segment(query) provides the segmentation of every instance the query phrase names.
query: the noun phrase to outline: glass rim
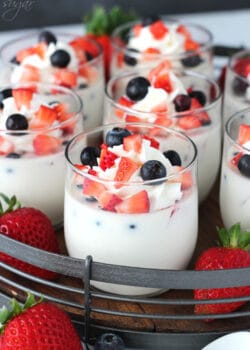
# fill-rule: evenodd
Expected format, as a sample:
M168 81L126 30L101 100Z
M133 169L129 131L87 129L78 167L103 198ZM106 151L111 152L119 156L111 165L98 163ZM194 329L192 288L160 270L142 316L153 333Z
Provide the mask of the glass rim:
M229 60L227 68L231 70L230 71L240 79L248 84L249 84L249 82L247 78L235 71L234 66L236 60L247 54L249 55L249 60L250 58L250 50L248 47L247 49L243 49L240 51L232 55Z
M248 151L249 153L249 149L244 147L244 146L239 144L231 135L230 133L230 129L231 123L235 120L241 115L244 113L249 113L250 115L250 106L236 112L230 116L225 125L225 133L227 137L231 143L237 145L237 149L238 148L244 151ZM250 126L250 123L249 124Z
M190 28L194 28L206 34L208 38L207 42L201 43L199 48L191 51L191 52L187 51L177 54L166 54L162 53L156 54L157 53L150 54L146 54L150 57L159 57L166 58L174 60L181 59L191 56L202 51L206 51L208 49L212 48L213 34L206 28L199 24L182 21L178 19L172 17L164 16L160 16L162 20L166 22L170 22L174 24L184 25ZM114 48L119 50L127 54L132 57L136 58L140 52L136 52L130 51L127 47L123 47L117 43L115 39L120 36L120 32L125 29L130 28L136 24L141 23L141 20L136 20L124 24L117 27L111 34L111 41Z
M4 64L11 66L16 66L16 64L11 62L5 59L7 58L3 56L3 51L11 45L16 46L16 43L20 41L36 38L38 38L39 33L40 33L44 30L48 30L46 29L36 29L31 32L27 34L24 34L13 39L6 41L4 44L0 46L0 61L1 59ZM93 39L86 36L84 39L90 42L95 45L98 50L98 54L97 56L82 64L80 66L94 63L93 64L101 58L103 57L103 50L101 46L98 42ZM81 37L81 35L76 34L68 32L64 32L59 30L53 30L47 29L52 32L56 34L55 35L68 37L75 38ZM37 42L38 44L38 39Z
M120 104L112 98L112 97L110 92L114 83L120 79L128 78L130 76L140 76L140 72L147 72L147 69L142 69L130 72L126 72L115 76L111 78L108 82L105 87L105 97L111 105L124 111L128 113L132 113L139 116L143 114L149 116L157 114L153 112L146 112L127 107ZM193 77L196 79L202 80L207 82L216 89L216 98L210 103L206 106L203 106L192 111L192 114L198 114L204 111L207 111L211 109L221 100L222 96L222 91L215 79L209 78L208 76L189 70L185 70L178 74L174 73L179 79L179 76L188 76ZM169 118L176 118L185 116L190 115L190 109L189 111L177 112L167 116ZM158 115L166 116L167 112L157 112Z
M75 112L72 112L73 116L66 120L54 126L44 127L34 129L20 130L16 130L0 129L0 135L7 134L11 134L11 136L26 135L37 134L43 132L48 133L68 125L70 123L77 119L81 116L83 108L83 104L82 100L78 94L74 90L58 85L46 83L34 82L27 82L24 83L11 84L1 88L1 90L7 89L11 88L12 89L16 87L25 87L23 88L38 86L42 88L46 88L58 90L65 92L65 95L71 96L77 104L77 108Z
M84 177L95 181L95 182L120 185L126 186L143 185L153 185L158 183L162 181L166 181L189 171L194 165L197 161L198 153L197 147L191 138L186 134L182 132L169 128L159 125L155 125L151 123L134 123L132 122L126 123L119 122L121 123L112 123L100 126L96 128L90 129L86 131L81 132L76 135L70 140L66 146L65 151L65 156L66 162L69 166L72 171ZM105 130L109 130L114 127L123 127L130 126L138 127L151 128L156 127L166 132L166 134L172 134L185 140L192 145L193 150L193 154L192 158L188 164L175 174L168 175L159 179L148 180L144 181L116 181L107 179L99 178L97 176L84 172L77 168L71 160L70 154L70 147L75 143L77 139L86 137Z

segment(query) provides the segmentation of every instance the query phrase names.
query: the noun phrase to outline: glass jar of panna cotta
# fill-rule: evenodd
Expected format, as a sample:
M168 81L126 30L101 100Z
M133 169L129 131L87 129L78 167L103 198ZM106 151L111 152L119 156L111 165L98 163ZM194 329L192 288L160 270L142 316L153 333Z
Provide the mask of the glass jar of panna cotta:
M221 92L216 81L198 73L187 71L176 73L170 70L168 65L160 64L152 69L143 69L132 72L127 72L113 78L108 82L105 93L104 107L105 111L103 120L105 124L123 121L149 122L155 124L164 125L185 133L193 140L197 147L198 151L198 181L199 203L203 202L209 194L216 180L220 168L221 156L221 127L222 113L221 109L222 99Z
M28 206L40 209L49 217L55 227L62 224L63 220L64 188L64 177L65 169L64 152L67 142L76 134L83 130L82 109L82 102L78 95L71 90L60 86L32 82L13 85L0 91L1 100L0 123L0 191L9 196L15 195L23 206Z
M65 192L65 202L64 225L66 246L70 256L78 258L85 258L88 254L97 262L138 267L162 269L183 269L187 267L195 248L197 239L198 204L196 171L197 165L197 151L195 145L187 136L173 130L147 123L118 123L104 126L76 136L67 146L66 150L67 170ZM99 289L113 293L129 295L149 295L163 292L158 289L127 286L96 282L92 281L92 285Z
M0 61L5 65L0 74L0 80L2 85L21 83L33 81L43 83L50 83L66 87L72 89L78 93L82 100L84 105L84 112L83 116L85 129L96 127L102 124L102 113L104 93L104 84L103 53L99 44L92 39L68 33L46 31L36 31L30 34L21 36L2 45L0 49Z
M225 128L222 165L220 187L220 208L223 222L227 229L234 224L239 222L243 230L250 230L250 218L249 214L250 210L250 108L247 108L240 111L231 116L227 122Z

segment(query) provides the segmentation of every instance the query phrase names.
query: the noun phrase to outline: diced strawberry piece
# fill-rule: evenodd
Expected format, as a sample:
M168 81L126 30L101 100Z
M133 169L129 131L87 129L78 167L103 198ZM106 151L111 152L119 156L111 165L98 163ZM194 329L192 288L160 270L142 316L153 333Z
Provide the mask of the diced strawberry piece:
M191 38L191 34L187 28L187 27L183 25L179 25L177 29L177 31L178 33L183 35L186 39L186 40L190 40Z
M193 185L193 180L192 173L191 171L188 171L184 172L178 176L172 181L177 182L181 182L181 189L184 190L188 189L189 188ZM183 171L183 167L181 166L175 166L176 169L179 173L182 169Z
M157 66L150 71L148 75L148 78L152 85L153 85L156 78L160 75L164 73L167 73L171 68L171 64L169 60L164 60Z
M78 62L85 63L87 61L86 54L82 47L81 46L78 42L77 40L74 40L69 43L69 44L73 49L77 58L80 61Z
M48 127L52 125L55 120L57 120L58 114L56 110L52 107L51 107L44 105L40 105L38 110L34 113L35 116L30 123L30 127L33 129Z
M250 125L245 124L241 124L239 128L238 137L238 142L241 146L242 145L247 142L250 141Z
M19 110L24 106L28 108L30 108L30 105L33 95L34 92L32 88L28 88L23 87L19 88L12 89L12 94L15 100L15 103L18 110Z
M101 183L88 178L86 178L84 179L83 188L83 194L86 195L94 197L98 200L101 194L102 193L106 191L106 187Z
M34 138L33 143L34 150L37 155L46 155L54 153L58 151L59 150L62 143L62 142L59 138L52 136L43 134L39 134Z
M143 139L145 139L149 141L150 141L150 146L154 148L159 149L160 144L155 138L147 136L148 135L143 135Z
M133 115L126 115L125 117L125 121L129 123L134 123L138 122L141 123L142 121L143 120L138 117ZM130 131L135 133L136 132L140 133L140 127L130 125L126 125L126 129Z
M173 120L172 119L167 117L166 115L162 116L158 115L160 116L157 116L154 122L154 124L162 125L163 126L168 127L172 125L173 124Z
M115 160L118 156L112 152L108 150L108 146L106 144L102 144L101 146L101 150L99 166L101 167L101 169L105 171L107 168L111 168L114 165L115 161Z
M5 138L5 137L0 135L0 155L4 155L14 152L14 144L10 141Z
M178 118L177 123L178 126L183 129L186 130L197 128L198 128L203 125L202 124L201 120L196 116L192 115L187 115L189 116L185 116Z
M150 202L148 196L147 191L143 190L124 200L119 204L116 207L116 211L119 213L125 213L129 214L140 213L145 213L149 212L150 208Z
M191 39L187 39L185 42L185 50L188 51L194 51L200 48L200 45L198 43Z
M54 84L70 88L75 88L77 85L77 75L75 72L71 71L66 68L61 68L54 71Z
M23 65L23 70L21 75L20 80L21 83L30 82L39 82L40 80L40 74L39 69L30 65L25 65L24 67Z
M78 72L80 76L81 76L87 79L88 82L93 83L98 79L98 74L96 69L87 64L85 64L80 67Z
M153 83L153 84L155 88L159 88L164 89L167 93L171 93L173 89L171 81L168 73L163 73L165 74L158 75L155 79Z
M211 123L211 119L209 115L205 111L201 111L195 115L201 121L202 125L206 125L210 123ZM200 103L196 98L192 97L191 99L191 103L190 110L193 110L202 109L203 107Z
M155 48L147 48L144 52L144 54L153 55L157 55L161 53L159 49Z
M122 202L122 199L118 196L107 191L105 191L101 193L98 199L98 201L101 207L105 210L111 211L114 212L116 211L115 207L120 203Z
M247 76L250 72L250 58L248 57L243 57L245 58L241 58L235 63L234 68L235 72L242 76L247 77Z
M152 34L153 35L155 39L162 39L169 30L168 29L165 25L163 21L159 20L149 26L149 29Z
M115 176L114 181L121 182L125 182L129 180L130 178L138 168L138 164L129 158L125 157L121 157L121 159L119 163L118 169Z
M141 151L142 143L142 139L141 135L137 134L133 134L128 136L124 138L123 139L123 146L124 150L129 152L130 151L134 151L139 153Z
M125 96L121 96L117 102L119 104L126 107L130 107L135 103L129 99ZM123 118L125 112L120 109L121 108L116 108L115 111L115 115L120 118Z
M122 52L118 52L120 53L117 53L116 60L116 64L117 68L122 68L124 63L124 54Z
M134 24L132 31L133 31L133 35L136 37L139 36L142 29L142 25L140 24L136 24L135 26Z
M237 153L231 160L231 164L234 166L237 166L239 161L241 158L243 154L243 152L241 152Z
M16 58L18 62L22 62L26 57L37 54L40 58L44 58L47 47L47 45L43 42L42 42L32 47L26 48L18 51L16 55Z
M94 35L92 36L88 34L88 37L84 36L77 37L77 38L73 40L69 43L72 47L76 47L81 48L82 51L84 52L88 52L94 57L96 57L97 56L99 52L98 47L95 43L95 39L96 39ZM93 41L89 40L90 39L94 40ZM89 36L89 39L88 38Z

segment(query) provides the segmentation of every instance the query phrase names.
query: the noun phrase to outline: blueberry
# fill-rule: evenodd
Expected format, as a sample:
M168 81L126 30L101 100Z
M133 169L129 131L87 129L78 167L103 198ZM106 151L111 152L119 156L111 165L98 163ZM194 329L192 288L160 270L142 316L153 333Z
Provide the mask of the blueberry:
M16 130L14 131L21 130L27 130L28 128L28 123L27 119L24 115L17 113L9 116L6 121L6 126L7 130Z
M250 154L247 154L243 155L240 159L238 163L238 168L242 175L246 176L246 177L250 178Z
M131 135L131 134L128 130L124 128L115 127L107 133L106 138L106 143L109 147L113 147L113 146L122 144L123 142L123 138L127 136Z
M7 153L6 158L10 158L15 159L21 158L21 154L13 152L8 154Z
M155 22L160 20L160 17L156 15L150 15L152 16L145 17L142 21L142 26L148 26L154 23Z
M57 41L57 38L56 37L52 32L46 30L42 31L39 35L38 40L40 42L45 42L47 44L54 43L54 45Z
M183 65L186 67L192 68L198 66L203 61L199 55L191 55L193 56L189 56L185 58L184 58L181 60Z
M0 102L0 108L1 110L4 109L4 105L3 102Z
M15 55L10 61L10 63L17 65L21 64L20 63L17 59Z
M68 52L62 49L57 49L50 57L50 59L52 66L62 68L66 68L70 61L70 56Z
M95 344L94 350L125 350L125 345L123 341L118 335L111 333L105 333L98 338Z
M190 92L189 95L192 98L196 98L201 105L204 106L206 103L206 96L202 91L198 90L194 90Z
M97 157L100 157L100 149L96 147L88 146L81 151L80 157L82 164L91 166L96 166L98 165L97 161Z
M0 102L1 102L5 99L11 97L12 97L12 89L10 88L6 88L8 89L1 90L0 93Z
M85 53L87 61L89 61L93 59L94 57L90 52L86 51Z
M188 95L182 94L180 94L176 96L173 102L175 106L175 110L178 112L180 112L185 111L190 109L191 103L191 99Z
M84 89L88 87L89 86L85 83L80 83L82 84L79 84L78 88L80 89Z
M181 159L178 153L174 150L169 150L164 152L163 151L164 156L168 159L173 166L181 166L182 162L181 163Z
M165 167L160 161L156 160L149 160L144 163L140 170L140 174L143 180L152 180L162 178L166 176L167 174L166 168ZM159 182L156 183L159 184Z
M134 101L138 101L144 98L146 95L148 91L148 87L150 86L150 83L146 78L142 77L138 77L131 79L128 83L126 89L126 94L130 99Z
M129 53L125 53L123 59L126 64L130 66L134 66L137 64L137 60L133 55L132 57ZM140 52L136 49L131 48L127 48L127 51L132 52L138 53Z
M247 81L246 81L242 78L239 77L235 77L232 84L233 92L237 95L239 96L244 95L249 85Z

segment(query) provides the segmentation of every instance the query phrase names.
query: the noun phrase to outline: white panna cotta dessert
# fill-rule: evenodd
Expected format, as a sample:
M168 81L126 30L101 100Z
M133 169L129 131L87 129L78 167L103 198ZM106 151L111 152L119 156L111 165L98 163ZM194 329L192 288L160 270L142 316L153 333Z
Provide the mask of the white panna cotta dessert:
M217 177L220 166L221 148L221 95L220 90L216 82L196 73L188 72L184 72L178 75L171 71L168 64L162 63L151 70L142 70L132 73L128 73L112 78L109 82L107 86L105 98L105 108L104 123L107 124L114 122L123 121L149 122L155 125L161 125L172 128L185 133L195 142L198 150L198 177L199 203L205 200L214 184Z
M80 98L73 91L59 86L32 83L17 85L0 91L1 105L0 118L0 191L10 197L15 195L23 206L34 207L39 209L47 215L55 226L63 224L64 187L65 163L64 152L67 142L77 133L83 130L82 125L83 124L81 110L82 106Z
M112 77L124 71L138 70L138 68L153 67L161 62L167 62L171 65L171 69L179 72L184 70L189 69L211 76L213 75L212 51L212 35L208 30L198 25L181 23L180 21L174 20L164 17L154 16L150 16L139 22L132 22L119 27L112 33L112 42L114 50L111 65L111 69Z
M67 165L64 225L66 246L70 256L83 259L90 254L94 261L98 262L145 268L168 269L183 269L187 267L196 246L197 235L198 205L196 175L196 148L192 141L184 135L160 126L156 127L150 124L113 124L75 137L67 147L66 151ZM129 295L149 295L163 291L158 289L111 284L101 282L91 281L92 285L107 292ZM100 143L96 144L98 138Z
M75 90L82 99L84 107L84 129L96 127L102 124L102 116L104 89L103 55L100 47L97 43L90 39L69 34L55 33L48 31L42 31L42 32L22 37L9 42L2 46L0 50L0 58L5 65L0 77L2 85L30 82L30 81L55 84Z
M220 209L224 225L228 228L237 222L239 222L243 230L250 230L250 218L249 214L250 208L250 109L248 108L237 113L228 120L225 131L223 157L221 173L220 194Z

